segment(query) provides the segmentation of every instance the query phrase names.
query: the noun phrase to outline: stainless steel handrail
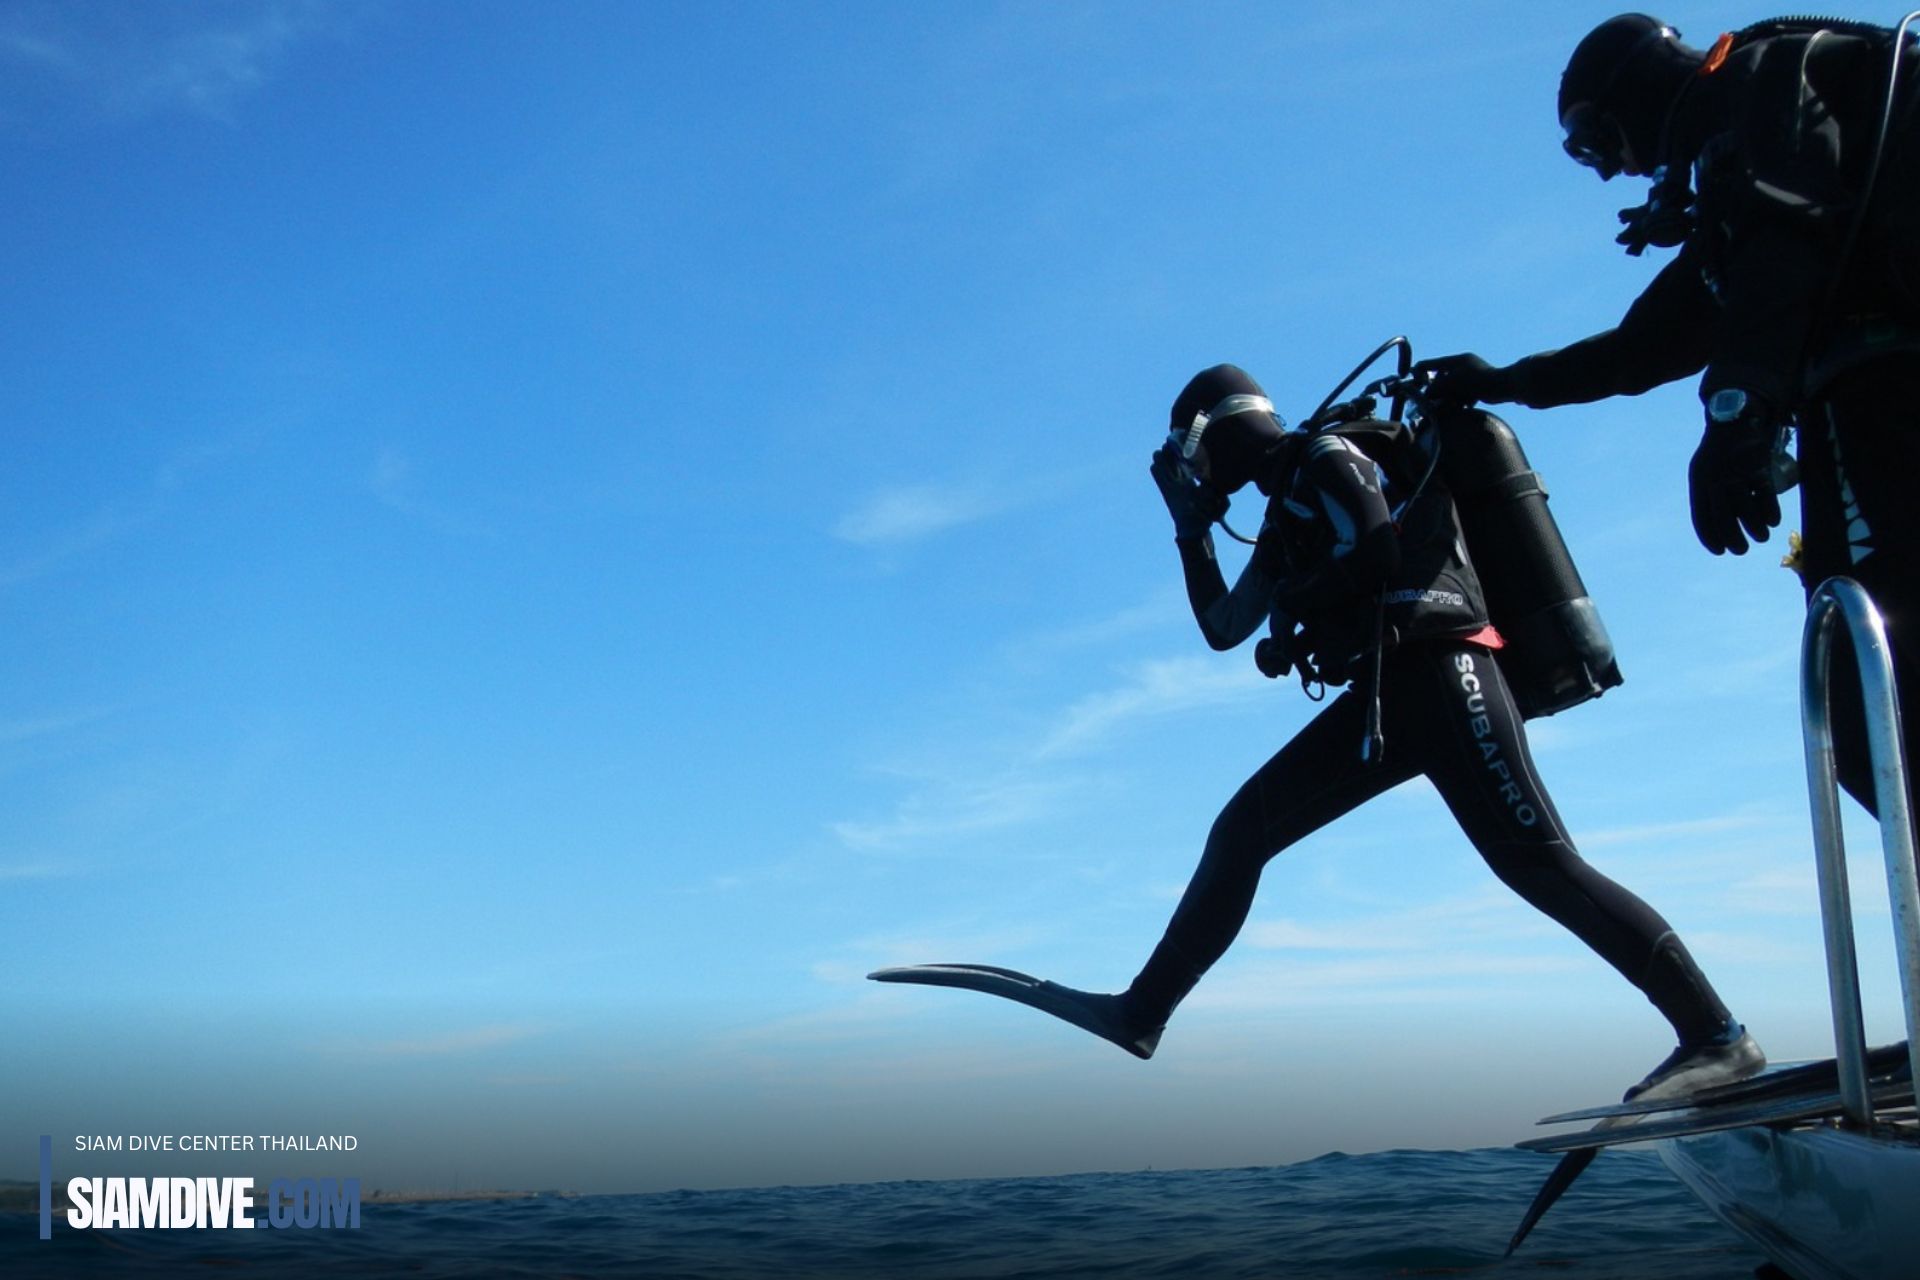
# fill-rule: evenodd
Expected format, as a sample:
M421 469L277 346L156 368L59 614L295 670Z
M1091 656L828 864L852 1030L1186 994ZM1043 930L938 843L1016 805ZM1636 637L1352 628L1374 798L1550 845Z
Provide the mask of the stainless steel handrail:
M1811 598L1803 637L1802 692L1803 728L1841 1100L1846 1119L1864 1127L1874 1121L1865 1063L1866 1051L1829 703L1831 658L1835 626L1843 624L1851 640L1861 680L1867 737L1892 910L1910 1059L1916 1081L1920 1080L1920 879L1916 877L1915 840L1894 675L1883 619L1863 588L1849 578L1837 577L1824 582Z

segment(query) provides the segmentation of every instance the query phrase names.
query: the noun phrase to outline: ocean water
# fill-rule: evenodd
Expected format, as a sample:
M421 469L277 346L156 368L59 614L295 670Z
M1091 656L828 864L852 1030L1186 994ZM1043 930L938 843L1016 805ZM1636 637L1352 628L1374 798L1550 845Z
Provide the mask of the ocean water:
M52 1241L39 1242L37 1214L0 1214L0 1277L211 1275L468 1277L842 1278L1247 1277L1349 1278L1455 1276L1578 1278L1582 1280L1750 1280L1765 1258L1699 1208L1649 1151L1606 1152L1552 1210L1511 1260L1502 1258L1505 1245L1553 1158L1502 1149L1328 1156L1283 1167L1090 1175L365 1206L359 1231L71 1231L57 1220Z

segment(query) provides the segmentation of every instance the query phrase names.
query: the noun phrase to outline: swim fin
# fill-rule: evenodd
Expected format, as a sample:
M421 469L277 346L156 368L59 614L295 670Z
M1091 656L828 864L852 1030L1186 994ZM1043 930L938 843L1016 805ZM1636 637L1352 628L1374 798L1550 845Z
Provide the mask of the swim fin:
M1539 1189L1507 1246L1505 1257L1511 1257L1539 1221L1568 1188L1576 1181L1604 1148L1600 1144L1567 1151ZM1639 1117L1609 1117L1593 1127L1596 1131L1633 1125Z
M1638 1098L1631 1101L1564 1112L1540 1119L1539 1124L1558 1124L1618 1115L1636 1115L1752 1102L1797 1093L1831 1092L1838 1089L1838 1066L1833 1058L1773 1070L1738 1082L1706 1088L1693 1093L1650 1101ZM1865 1062L1870 1085L1910 1079L1907 1044L1903 1041L1869 1050Z
M1036 1008L1106 1040L1145 1060L1152 1057L1164 1027L1140 1028L1127 1021L1122 996L1086 992L1001 967L967 964L927 964L880 969L867 976L874 981L952 987L994 995Z
M1594 1147L1574 1150L1565 1154L1539 1190L1506 1248L1504 1257L1511 1257L1544 1214L1585 1170L1602 1149Z
M1780 1125L1838 1117L1844 1113L1844 1103L1838 1091L1795 1095L1745 1104L1698 1108L1657 1118L1620 1117L1604 1121L1589 1130L1531 1139L1516 1145L1519 1149L1552 1153L1724 1131L1755 1126ZM1887 1080L1869 1086L1868 1099L1877 1108L1910 1106L1915 1095L1911 1083ZM1635 1122L1633 1129L1615 1134L1606 1131L1608 1125L1622 1121Z

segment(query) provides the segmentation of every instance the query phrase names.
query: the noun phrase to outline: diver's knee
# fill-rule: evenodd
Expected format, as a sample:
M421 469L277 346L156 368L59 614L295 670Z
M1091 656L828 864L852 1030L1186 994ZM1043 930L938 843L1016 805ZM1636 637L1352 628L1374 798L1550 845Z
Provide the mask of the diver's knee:
M1266 849L1260 805L1246 790L1234 796L1213 820L1206 841L1206 856L1210 858L1263 860L1271 852Z

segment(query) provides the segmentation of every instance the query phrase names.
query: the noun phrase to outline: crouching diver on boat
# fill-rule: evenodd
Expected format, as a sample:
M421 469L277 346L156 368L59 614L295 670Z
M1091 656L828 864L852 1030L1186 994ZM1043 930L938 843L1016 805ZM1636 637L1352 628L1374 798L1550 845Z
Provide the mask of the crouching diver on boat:
M875 978L979 989L1041 1008L1147 1059L1176 1006L1228 949L1247 919L1263 868L1273 856L1362 804L1417 775L1427 776L1493 872L1531 904L1564 925L1641 990L1673 1027L1680 1047L1632 1090L1680 1093L1752 1074L1764 1065L1764 1055L1722 1002L1675 932L1655 910L1580 859L1531 761L1520 710L1494 654L1505 643L1491 625L1452 497L1432 461L1399 423L1332 424L1340 429L1288 431L1253 378L1223 364L1195 376L1173 404L1169 440L1153 455L1151 472L1171 514L1190 603L1204 638L1216 651L1235 647L1266 628L1255 658L1269 676L1298 670L1304 683L1348 686L1233 795L1212 826L1197 868L1162 939L1128 989L1117 994L1087 993L984 966L934 965L880 971ZM1210 528L1234 493L1251 483L1267 498L1265 522L1245 568L1229 589L1216 558ZM1356 444L1355 425L1401 443L1396 465L1385 466Z

